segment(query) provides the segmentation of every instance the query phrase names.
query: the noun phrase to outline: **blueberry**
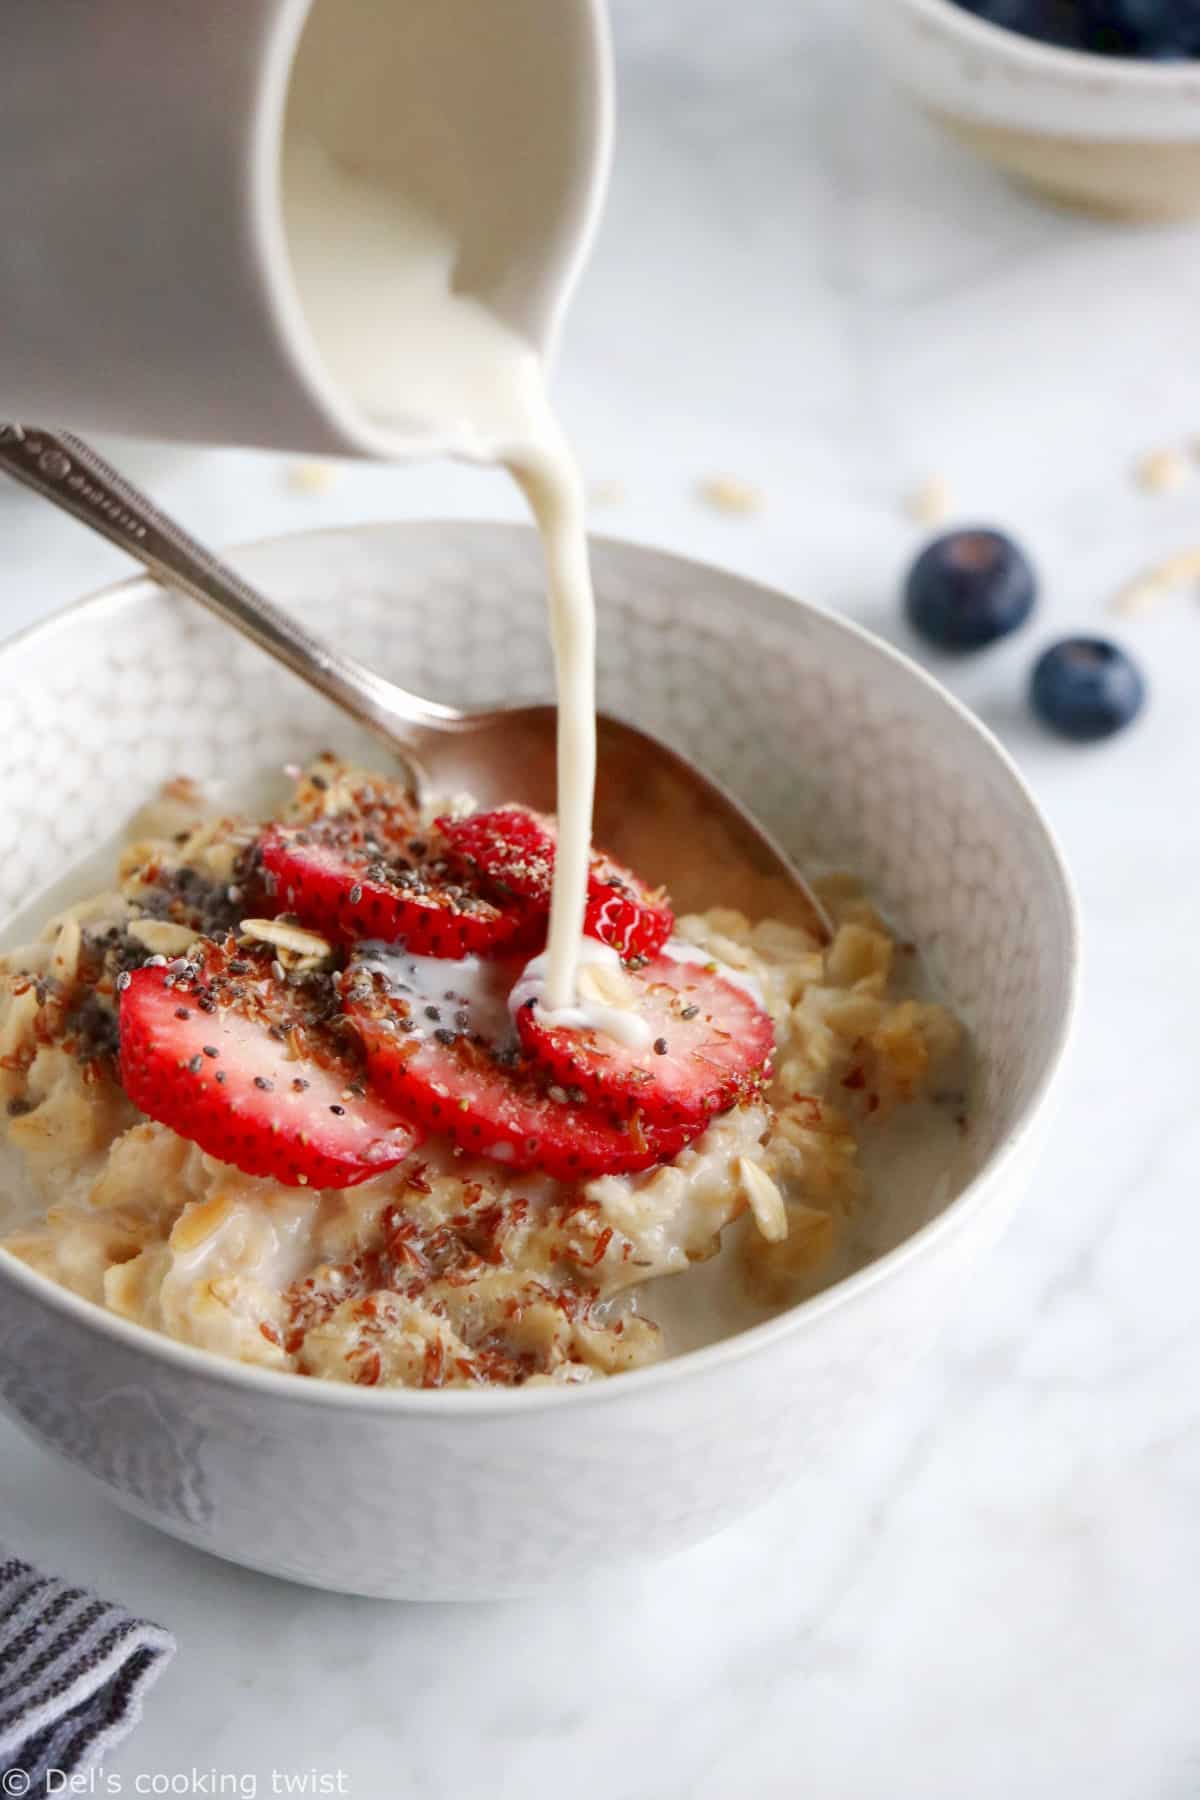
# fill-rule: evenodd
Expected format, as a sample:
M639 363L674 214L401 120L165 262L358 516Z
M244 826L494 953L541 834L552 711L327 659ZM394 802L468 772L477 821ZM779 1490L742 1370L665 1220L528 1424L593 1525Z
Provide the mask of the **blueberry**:
M1083 42L1083 26L1079 0L957 0L958 4L976 16L994 25L1055 45L1066 47L1080 47Z
M1101 638L1079 637L1060 641L1042 653L1033 670L1030 691L1031 706L1044 723L1062 736L1082 742L1106 739L1132 722L1143 706L1146 690L1142 673L1123 649Z
M1087 48L1104 53L1166 60L1200 55L1200 0L1079 0L1084 43Z
M915 631L937 647L961 652L981 647L1015 630L1030 616L1036 597L1036 576L1026 556L1009 538L992 529L973 528L950 533L933 540L918 556L908 574L904 596L907 615Z
M1101 54L1161 60L1176 60L1200 56L1200 0L956 0L963 9L988 22L1056 46L1082 49Z

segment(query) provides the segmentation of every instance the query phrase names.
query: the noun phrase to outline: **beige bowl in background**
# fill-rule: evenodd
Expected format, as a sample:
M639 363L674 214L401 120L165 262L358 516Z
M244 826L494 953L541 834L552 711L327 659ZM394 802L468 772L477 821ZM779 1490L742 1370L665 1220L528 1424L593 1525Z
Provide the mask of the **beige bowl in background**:
M982 21L951 0L868 0L868 26L895 78L923 107L958 137L1010 175L1059 202L1127 218L1168 218L1200 213L1200 61L1168 63L1096 55L1055 47Z

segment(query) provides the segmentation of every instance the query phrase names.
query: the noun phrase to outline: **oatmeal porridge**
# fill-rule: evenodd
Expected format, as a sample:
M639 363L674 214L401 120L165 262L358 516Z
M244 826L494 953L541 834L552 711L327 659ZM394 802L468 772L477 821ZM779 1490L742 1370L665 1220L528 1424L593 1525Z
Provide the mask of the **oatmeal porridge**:
M555 856L554 822L520 807L419 817L401 788L326 756L298 775L286 804L268 822L215 807L187 782L174 782L138 822L107 890L73 901L0 962L0 1123L5 1141L5 1249L56 1282L112 1312L192 1345L264 1367L354 1384L429 1387L588 1381L632 1369L774 1314L842 1272L910 1120L934 1119L948 1140L963 1123L963 1032L921 984L915 946L897 940L856 884L843 876L818 884L836 930L826 946L794 927L720 910L674 919L668 897L593 851L573 1007L552 1006L544 952Z

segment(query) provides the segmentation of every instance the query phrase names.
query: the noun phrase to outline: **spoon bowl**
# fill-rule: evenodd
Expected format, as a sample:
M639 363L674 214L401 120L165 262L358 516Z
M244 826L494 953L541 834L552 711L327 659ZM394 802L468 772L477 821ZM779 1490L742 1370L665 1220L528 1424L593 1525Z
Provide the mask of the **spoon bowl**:
M593 828L595 840L652 886L666 887L679 913L721 905L799 925L825 943L830 930L822 907L788 860L734 798L690 762L650 734L603 713L597 719L597 773ZM459 730L408 731L398 748L410 771L418 767L420 791L436 797L466 791L481 807L517 800L548 813L555 809L556 707L536 704L464 715Z
M521 704L471 712L429 701L398 686L321 641L187 534L92 449L74 436L11 423L0 425L0 467L127 552L159 580L197 600L380 737L398 759L418 804L436 803L463 791L481 806L516 800L546 812L555 809L556 707ZM802 926L823 943L830 938L829 922L817 898L791 862L732 796L676 751L641 730L602 713L599 718L594 838L646 880L666 887L680 912L720 904Z

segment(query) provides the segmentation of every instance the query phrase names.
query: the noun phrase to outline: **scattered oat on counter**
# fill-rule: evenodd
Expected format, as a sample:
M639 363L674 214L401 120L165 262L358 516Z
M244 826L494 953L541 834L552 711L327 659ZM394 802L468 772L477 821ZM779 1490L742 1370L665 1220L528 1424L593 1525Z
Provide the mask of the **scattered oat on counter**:
M701 501L715 510L731 515L749 516L762 510L765 503L764 497L760 489L733 476L725 474L713 474L701 478L696 484L696 494Z
M1200 584L1200 547L1176 553L1144 571L1120 590L1113 601L1112 611L1125 616L1133 616L1147 611L1165 599L1174 591L1191 584Z
M1162 493L1175 491L1185 482L1190 472L1187 458L1183 452L1175 448L1163 448L1146 453L1136 464L1134 474L1138 486L1147 493Z
M906 513L915 522L926 525L935 525L943 522L949 515L953 506L953 498L948 482L939 474L927 478L909 492L904 503Z
M330 462L313 460L288 464L286 475L287 485L293 492L314 495L328 492L336 483L339 474L336 465Z
M611 479L594 482L588 490L588 499L591 506L597 508L613 507L622 504L626 498L626 489L620 481Z

